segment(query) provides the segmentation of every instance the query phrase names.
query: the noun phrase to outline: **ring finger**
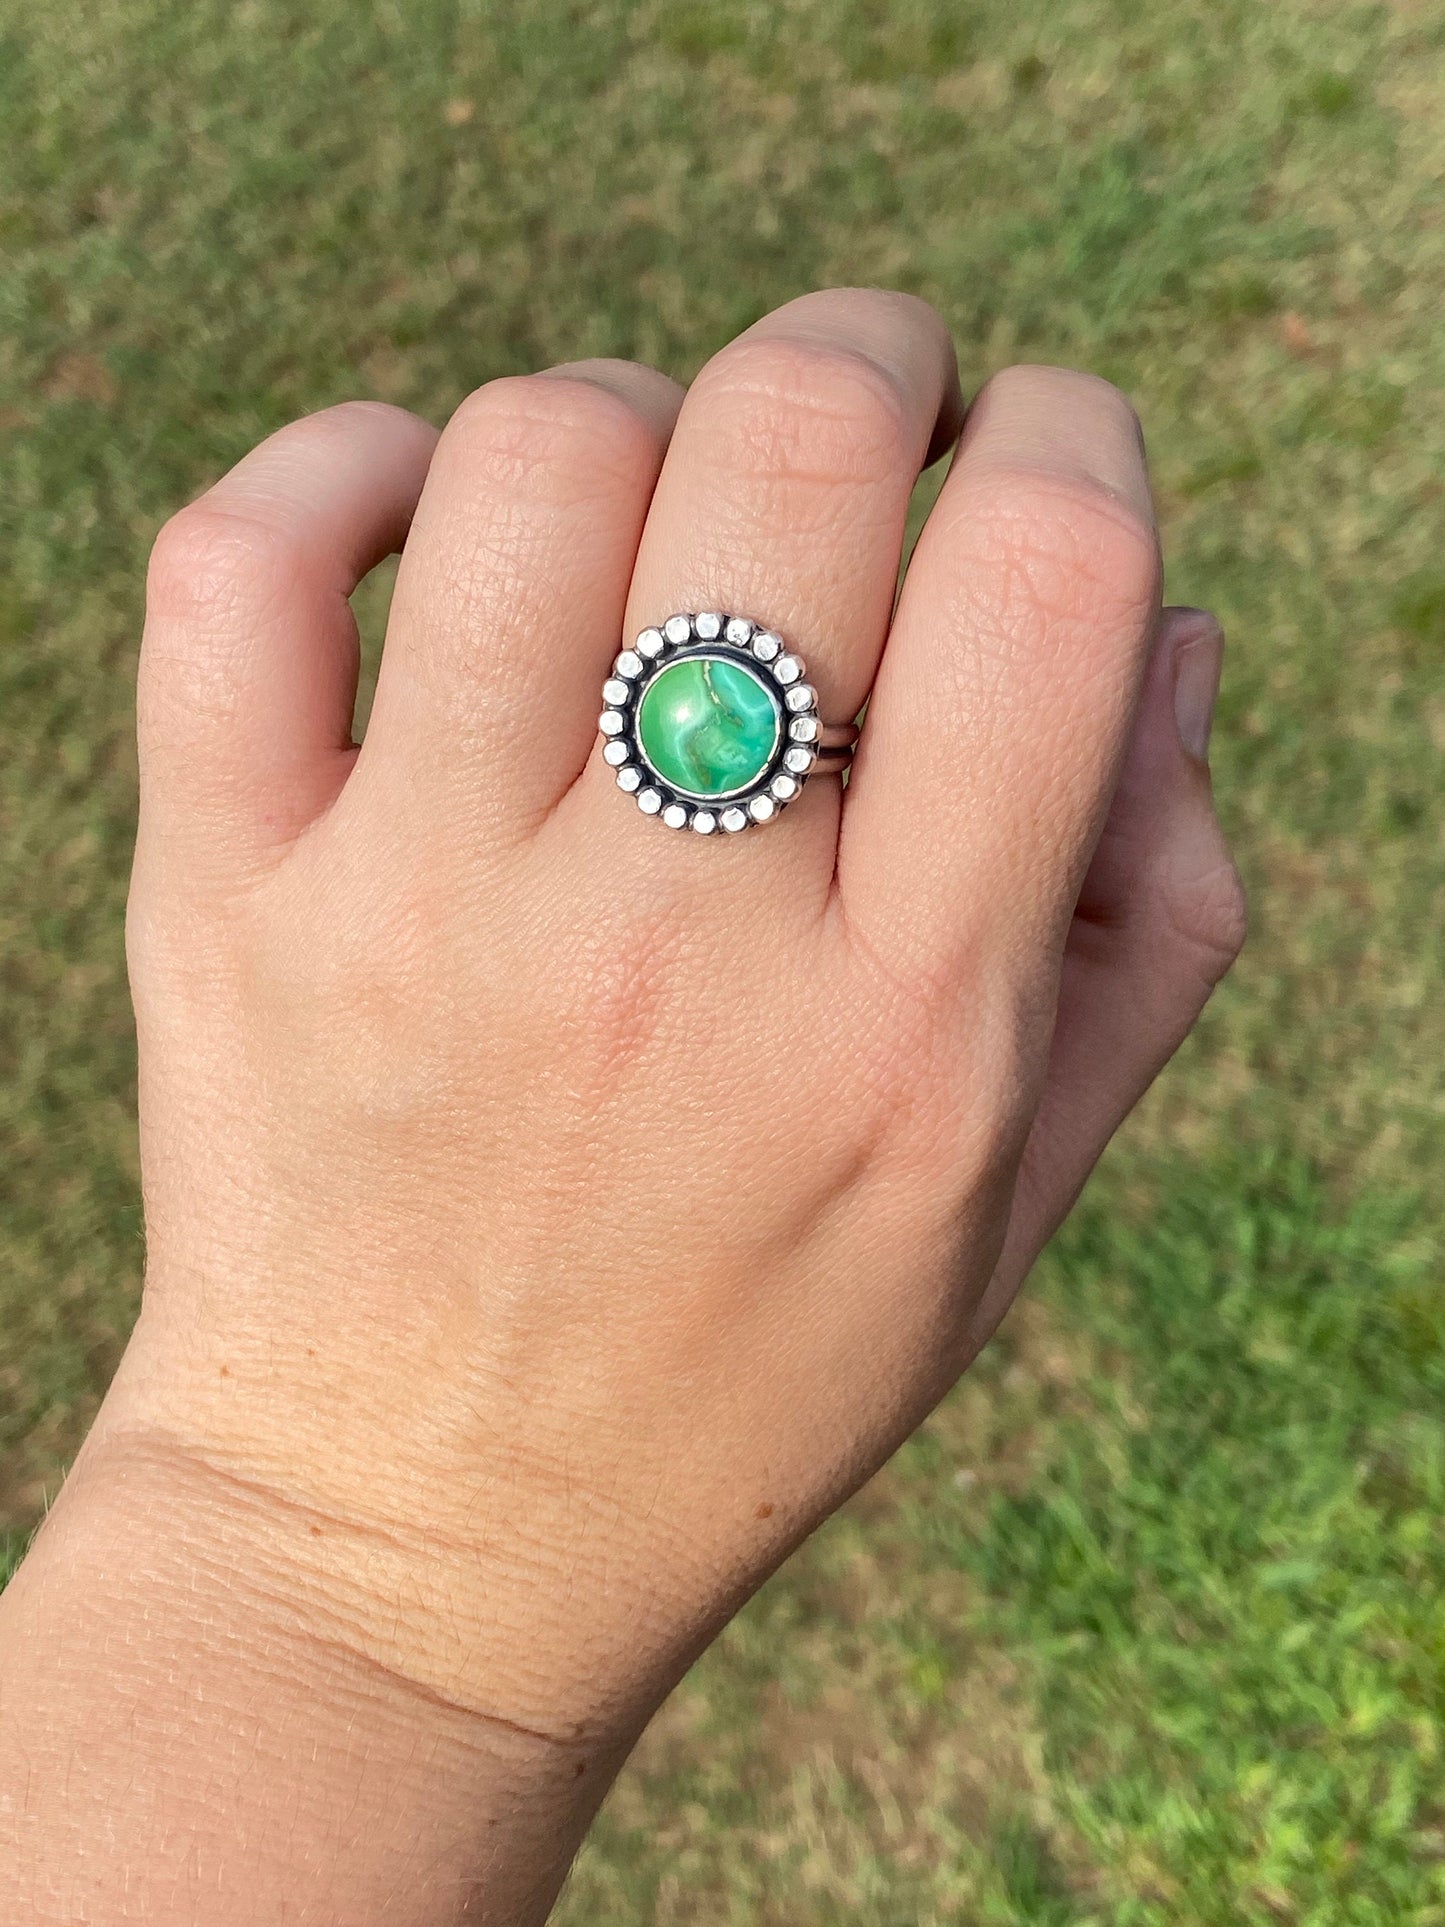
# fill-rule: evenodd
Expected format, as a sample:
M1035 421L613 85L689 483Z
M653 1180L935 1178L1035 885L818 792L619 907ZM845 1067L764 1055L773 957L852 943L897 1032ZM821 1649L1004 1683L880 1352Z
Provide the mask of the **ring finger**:
M913 297L876 290L833 290L801 297L750 328L706 365L685 399L646 521L628 600L627 637L682 611L711 611L750 617L802 654L825 722L846 723L861 707L877 665L891 616L911 491L920 469L956 437L962 414L954 349L941 318ZM791 836L769 835L774 850L801 837L831 846L837 827L837 786L818 781L796 811ZM613 770L595 753L575 799L578 807L616 809ZM630 832L644 827L618 811L616 820ZM648 841L661 863L666 840Z

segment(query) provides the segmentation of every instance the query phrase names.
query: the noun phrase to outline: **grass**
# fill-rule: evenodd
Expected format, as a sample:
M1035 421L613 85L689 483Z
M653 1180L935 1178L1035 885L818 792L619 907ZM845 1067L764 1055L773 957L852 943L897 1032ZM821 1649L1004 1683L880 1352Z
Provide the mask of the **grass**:
M0 1575L17 1554L94 1410L134 1310L141 1249L121 920L133 806L130 693L142 560L158 521L272 425L349 393L380 395L439 417L483 378L585 353L635 354L684 375L753 316L810 284L881 280L933 298L956 328L968 381L1015 357L1092 366L1134 394L1149 430L1175 597L1218 607L1233 636L1215 760L1219 793L1255 902L1251 949L1180 1060L1126 1131L997 1347L896 1462L780 1575L693 1674L649 1734L581 1860L561 1917L697 1924L1232 1923L1436 1927L1445 1922L1445 1300L1441 1286L1441 751L1445 746L1445 568L1441 565L1445 240L1437 206L1445 21L1424 3L1060 0L1046 9L941 0L519 0L504 10L466 1L60 1L0 19L0 421L9 457L0 508ZM363 598L373 639L385 586Z

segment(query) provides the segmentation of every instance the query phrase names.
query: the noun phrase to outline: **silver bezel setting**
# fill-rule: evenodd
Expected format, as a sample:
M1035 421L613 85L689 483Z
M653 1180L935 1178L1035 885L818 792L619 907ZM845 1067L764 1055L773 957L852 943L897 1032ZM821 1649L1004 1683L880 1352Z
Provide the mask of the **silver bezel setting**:
M816 761L822 732L815 690L808 684L803 662L776 633L749 619L706 610L698 614L678 614L641 632L633 645L619 653L605 683L599 728L605 740L603 753L619 787L644 812L672 828L728 836L770 821L799 796ZM704 796L677 788L653 767L642 748L637 728L638 709L649 685L665 667L686 658L708 658L745 666L764 684L778 708L779 731L769 763L748 786L725 795Z

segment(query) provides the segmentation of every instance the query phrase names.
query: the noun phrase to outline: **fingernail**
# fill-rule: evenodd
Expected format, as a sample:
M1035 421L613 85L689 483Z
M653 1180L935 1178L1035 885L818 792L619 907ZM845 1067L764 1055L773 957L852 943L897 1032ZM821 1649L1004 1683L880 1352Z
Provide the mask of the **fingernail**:
M1187 631L1176 640L1174 688L1176 725L1185 750L1198 761L1206 760L1221 676L1224 641L1222 630L1214 619L1198 611L1202 619L1193 633Z

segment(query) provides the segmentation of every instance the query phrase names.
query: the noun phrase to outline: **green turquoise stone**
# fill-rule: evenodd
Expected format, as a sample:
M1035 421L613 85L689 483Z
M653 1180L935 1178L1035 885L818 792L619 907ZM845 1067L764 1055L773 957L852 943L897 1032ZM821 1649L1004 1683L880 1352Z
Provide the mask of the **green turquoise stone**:
M781 708L762 676L745 664L706 655L681 658L663 667L645 688L637 712L637 733L642 754L664 783L689 796L715 799L745 790L763 774L776 752L782 729Z

